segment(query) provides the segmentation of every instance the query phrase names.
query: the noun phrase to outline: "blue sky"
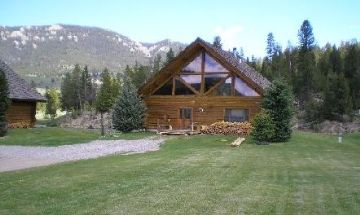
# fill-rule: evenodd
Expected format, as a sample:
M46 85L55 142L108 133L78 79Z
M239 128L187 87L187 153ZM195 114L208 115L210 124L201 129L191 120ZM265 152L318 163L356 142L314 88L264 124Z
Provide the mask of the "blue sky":
M221 35L226 50L235 47L243 47L246 55L264 56L266 37L269 32L273 32L276 40L285 48L289 40L293 45L297 45L297 32L304 19L309 19L313 27L317 43L322 46L327 42L338 44L342 41L353 39L360 40L360 1L356 0L330 0L326 1L322 0L284 1L286 0L258 1L225 0L221 1L187 0L170 1L162 0L134 0L130 1L112 0L57 0L0 0L1 10L0 25L12 26L17 25L46 25L55 23L95 26L110 29L138 41L145 42L155 42L167 38L176 41L189 43L199 36L211 43L215 35Z

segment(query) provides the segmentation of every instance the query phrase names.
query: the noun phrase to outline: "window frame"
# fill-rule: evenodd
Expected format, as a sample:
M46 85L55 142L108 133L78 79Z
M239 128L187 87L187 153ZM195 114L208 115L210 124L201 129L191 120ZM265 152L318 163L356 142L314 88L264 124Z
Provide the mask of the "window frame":
M250 108L246 107L226 107L228 108L224 108L223 120L226 122L249 122L250 120L250 114L251 116ZM228 119L226 115L227 111L228 110L246 110L247 112L247 119L244 121L230 121L226 119Z

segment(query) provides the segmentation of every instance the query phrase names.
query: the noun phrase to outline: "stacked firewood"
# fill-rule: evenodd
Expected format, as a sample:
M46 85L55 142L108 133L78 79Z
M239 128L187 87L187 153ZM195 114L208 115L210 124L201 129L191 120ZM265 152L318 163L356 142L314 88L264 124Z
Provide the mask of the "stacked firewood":
M252 129L252 127L251 123L247 122L226 122L222 121L220 122L216 122L210 125L211 126L206 126L202 127L201 132L205 134L214 134L233 135L244 136L249 135Z

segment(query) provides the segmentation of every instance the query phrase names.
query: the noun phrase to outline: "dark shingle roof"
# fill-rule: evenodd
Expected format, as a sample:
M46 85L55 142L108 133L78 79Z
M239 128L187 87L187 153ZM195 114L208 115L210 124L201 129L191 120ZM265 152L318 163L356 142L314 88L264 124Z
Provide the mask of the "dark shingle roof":
M19 77L5 62L0 59L0 69L4 72L5 76L7 79L9 87L9 98L13 100L34 101L46 101L46 100L43 96L38 93L33 89L30 86L25 80Z
M270 86L271 83L264 77L258 72L247 64L237 59L231 52L225 51L221 49L216 47L200 38L198 38L193 42L197 43L196 42L200 43L208 48L213 50L223 58L230 64L254 82L263 89L265 89Z

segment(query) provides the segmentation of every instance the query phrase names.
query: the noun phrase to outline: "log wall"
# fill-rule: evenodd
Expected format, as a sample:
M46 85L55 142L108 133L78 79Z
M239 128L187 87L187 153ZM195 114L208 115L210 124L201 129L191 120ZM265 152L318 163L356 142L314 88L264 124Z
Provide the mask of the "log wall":
M146 128L151 129L156 129L160 118L163 119L166 114L173 129L181 129L180 108L193 108L193 117L192 121L197 125L209 125L217 121L224 121L225 108L240 108L249 110L249 119L252 120L255 115L260 111L260 107L261 97L241 97L229 96L225 97L209 96L151 96L144 98L144 100L147 106L147 113L145 123Z
M9 127L11 128L20 127L33 127L36 121L35 115L36 113L36 102L26 101L12 101L6 115Z

